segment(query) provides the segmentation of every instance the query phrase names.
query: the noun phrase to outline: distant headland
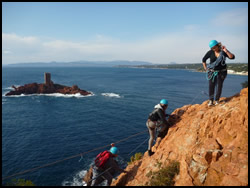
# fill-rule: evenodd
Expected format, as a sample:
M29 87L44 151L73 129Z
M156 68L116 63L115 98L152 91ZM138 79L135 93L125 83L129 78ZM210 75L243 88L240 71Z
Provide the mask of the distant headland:
M45 83L38 84L38 83L25 84L24 86L16 87L13 85L12 87L14 90L7 93L5 96L17 95L26 94L50 94L54 93L69 94L74 94L79 93L84 96L92 94L93 93L83 90L79 89L77 85L74 85L71 87L66 86L58 84L54 84L52 80L51 79L51 74L49 73L44 73Z
M142 61L133 61L123 60L105 61L89 61L81 60L83 61L64 62L58 62L54 61L50 62L27 62L23 63L7 64L2 66L9 67L111 67L123 65L131 66L144 65L150 65L153 63Z
M202 63L195 63L181 64L177 64L171 63L173 64L157 64L147 65L129 66L118 66L120 67L124 67L139 68L143 68L160 69L176 69L191 70L199 72L206 72L203 67ZM246 75L248 75L248 63L229 63L227 64L228 74Z

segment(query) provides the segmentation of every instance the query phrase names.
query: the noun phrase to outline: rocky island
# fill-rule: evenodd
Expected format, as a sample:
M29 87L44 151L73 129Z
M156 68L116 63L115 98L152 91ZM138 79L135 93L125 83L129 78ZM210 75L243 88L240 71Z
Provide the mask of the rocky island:
M25 84L24 86L16 87L13 85L12 87L14 90L7 93L5 96L17 95L26 94L50 94L54 93L69 94L74 94L79 93L84 96L92 94L93 93L83 90L79 89L77 85L74 85L71 87L66 86L58 84L54 84L52 80L51 82L51 74L49 73L44 73L45 83L38 84L38 83Z

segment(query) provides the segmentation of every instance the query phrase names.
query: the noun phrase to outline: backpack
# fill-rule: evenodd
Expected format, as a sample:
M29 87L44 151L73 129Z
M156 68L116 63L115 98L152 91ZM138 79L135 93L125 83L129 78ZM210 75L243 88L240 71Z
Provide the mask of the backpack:
M106 163L108 160L112 155L109 151L106 150L106 151L100 153L96 156L95 163L96 167L98 167L103 168L103 167Z
M155 110L151 113L149 115L148 119L150 119L152 121L157 121L159 119L158 110L160 109L153 109Z

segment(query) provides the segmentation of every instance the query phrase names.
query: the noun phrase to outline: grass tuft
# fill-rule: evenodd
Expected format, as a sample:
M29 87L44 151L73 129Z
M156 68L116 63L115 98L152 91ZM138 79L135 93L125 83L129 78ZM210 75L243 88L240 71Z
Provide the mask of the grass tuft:
M133 155L132 157L131 155L130 162L128 162L128 165L131 164L136 161L142 159L143 154L141 153L135 153L134 157Z
M146 175L151 176L151 177L150 181L146 183L146 185L153 186L173 186L175 183L174 179L175 175L179 174L180 167L180 163L177 161L172 161L165 167L163 167L158 170L160 171L152 172L151 172Z

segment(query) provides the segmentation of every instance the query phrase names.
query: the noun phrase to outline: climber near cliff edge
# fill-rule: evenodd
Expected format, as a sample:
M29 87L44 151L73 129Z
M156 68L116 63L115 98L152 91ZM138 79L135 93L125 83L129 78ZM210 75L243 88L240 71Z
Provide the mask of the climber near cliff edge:
M211 40L209 44L210 50L206 53L202 60L203 66L204 68L207 72L207 80L209 80L209 101L208 106L209 106L213 105L214 97L215 86L217 86L217 89L215 99L215 105L219 104L219 100L222 92L223 83L227 75L227 72L226 57L230 59L235 59L235 55L231 53L228 49L219 42L215 40ZM206 61L209 57L210 59L210 64L206 65Z
M158 136L159 137L163 138L167 133L170 126L171 125L167 122L166 117L171 115L165 113L166 110L168 106L168 102L166 99L162 99L160 102L160 104L155 105L153 112L149 114L148 121L147 119L146 125L149 131L150 137L148 144L148 152L149 156L153 155L155 153L151 150L156 133L156 128L161 128L159 133Z
M118 155L118 148L114 146L113 142L111 145L111 149L109 151L107 150L98 154L95 160L95 163L93 167L93 177L92 181L91 186L97 186L105 180L107 180L108 186L110 186L112 181L113 175L116 171L118 172L122 172L126 173L128 172L124 170L119 167L115 159Z

